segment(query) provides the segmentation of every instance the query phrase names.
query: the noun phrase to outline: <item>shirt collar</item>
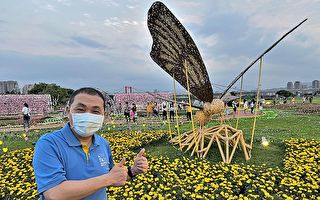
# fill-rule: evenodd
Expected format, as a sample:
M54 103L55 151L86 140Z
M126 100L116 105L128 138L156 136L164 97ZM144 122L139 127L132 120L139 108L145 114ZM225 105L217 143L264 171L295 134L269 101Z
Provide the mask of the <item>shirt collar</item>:
M70 127L70 124L68 123L67 122L63 128L62 127L62 132L65 139L69 146L81 146L81 144L77 137L75 136ZM95 146L99 146L101 143L99 139L96 134L94 134L92 140L92 145Z

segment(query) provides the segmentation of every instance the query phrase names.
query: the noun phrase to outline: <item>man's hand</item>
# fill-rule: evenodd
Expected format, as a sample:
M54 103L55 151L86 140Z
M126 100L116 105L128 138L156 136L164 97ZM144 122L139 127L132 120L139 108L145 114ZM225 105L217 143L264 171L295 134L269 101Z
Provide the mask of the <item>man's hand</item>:
M121 186L125 185L127 179L128 173L128 169L125 167L124 166L126 160L127 159L123 158L120 163L116 164L107 175L108 185L106 186Z
M147 160L143 155L145 151L144 147L137 155L134 161L134 164L132 168L131 167L133 175L133 176L146 172L148 169L148 162Z

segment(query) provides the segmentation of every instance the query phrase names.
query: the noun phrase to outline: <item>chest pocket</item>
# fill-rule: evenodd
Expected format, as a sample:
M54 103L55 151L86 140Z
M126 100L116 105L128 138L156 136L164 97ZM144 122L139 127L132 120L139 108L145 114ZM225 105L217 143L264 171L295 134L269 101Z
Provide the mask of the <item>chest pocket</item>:
M96 166L94 166L97 170L98 171L100 172L98 173L104 174L109 172L110 170L110 163L109 158L106 152L100 152L102 151L98 152L97 152L95 156L97 157L93 159L94 161L94 165Z

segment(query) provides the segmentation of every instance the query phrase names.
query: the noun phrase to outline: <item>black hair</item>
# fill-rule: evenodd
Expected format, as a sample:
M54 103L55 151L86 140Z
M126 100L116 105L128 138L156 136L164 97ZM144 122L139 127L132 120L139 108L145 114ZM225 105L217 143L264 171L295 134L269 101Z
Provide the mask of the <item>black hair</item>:
M71 106L71 105L74 101L75 96L77 96L79 94L86 94L94 96L99 96L103 101L104 106L103 106L105 111L105 107L106 101L104 95L98 90L94 88L88 87L85 87L78 89L74 91L71 95L69 99L69 101L68 105Z
M26 103L24 103L24 106L28 108L28 104Z

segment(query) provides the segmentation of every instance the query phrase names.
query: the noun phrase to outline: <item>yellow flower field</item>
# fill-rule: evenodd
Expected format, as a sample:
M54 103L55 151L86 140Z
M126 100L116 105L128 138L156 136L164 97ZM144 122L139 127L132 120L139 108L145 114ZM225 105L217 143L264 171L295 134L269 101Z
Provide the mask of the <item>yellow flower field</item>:
M240 164L213 164L205 160L182 157L171 159L163 156L157 157L147 155L149 161L150 169L148 173L135 177L134 180L130 181L123 187L119 187L109 188L108 193L109 199L320 199L319 195L320 175L320 160L319 156L320 148L320 141L312 140L306 140L290 139L285 142L285 147L284 168L271 168L264 165L259 166ZM25 149L8 152L0 157L0 175L1 179L0 188L0 199L38 199L33 171L31 163L34 149ZM153 131L133 132L126 131L121 132L102 134L109 142L113 151L115 161L119 161L123 157L131 159L135 156L138 148L146 144L158 141L163 137L167 137L167 133L163 131ZM133 160L129 160L129 164Z

